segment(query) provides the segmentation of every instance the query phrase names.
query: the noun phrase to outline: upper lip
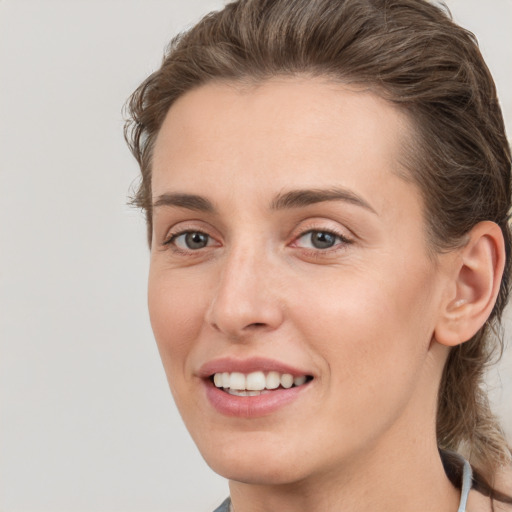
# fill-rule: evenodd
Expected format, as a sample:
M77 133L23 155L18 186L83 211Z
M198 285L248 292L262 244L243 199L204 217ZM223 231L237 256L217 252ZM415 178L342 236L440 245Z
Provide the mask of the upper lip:
M230 357L225 357L212 360L206 363L201 366L198 373L201 378L210 378L214 373L230 372L238 372L246 374L257 371L261 371L266 372L275 371L279 373L287 373L296 377L304 375L311 375L311 373L289 365L279 361L261 357L255 357L244 359L238 359Z

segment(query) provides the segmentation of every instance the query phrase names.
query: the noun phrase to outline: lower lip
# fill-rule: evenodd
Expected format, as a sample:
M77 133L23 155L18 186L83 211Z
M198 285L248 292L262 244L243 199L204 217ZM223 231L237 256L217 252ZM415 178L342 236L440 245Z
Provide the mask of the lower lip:
M299 386L286 389L281 388L270 392L255 396L240 396L232 395L215 386L210 380L205 380L206 394L209 401L218 412L226 416L245 418L253 418L265 416L270 414L289 404L298 398L309 386L309 384Z

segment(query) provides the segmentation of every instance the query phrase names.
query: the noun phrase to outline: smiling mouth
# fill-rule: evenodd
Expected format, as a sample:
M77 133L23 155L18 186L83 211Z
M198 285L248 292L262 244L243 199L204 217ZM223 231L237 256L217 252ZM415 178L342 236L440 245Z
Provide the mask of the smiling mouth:
M238 396L257 396L268 393L280 389L288 389L305 385L314 378L308 375L294 376L291 374L272 371L266 373L262 371L257 371L246 374L239 372L228 372L216 373L210 376L210 379L216 387L231 395Z

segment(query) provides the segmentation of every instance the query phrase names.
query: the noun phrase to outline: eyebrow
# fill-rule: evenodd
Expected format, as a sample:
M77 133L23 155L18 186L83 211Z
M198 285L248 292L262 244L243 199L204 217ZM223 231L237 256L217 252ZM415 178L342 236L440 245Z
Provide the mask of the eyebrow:
M162 206L172 206L203 212L210 213L215 212L215 209L211 201L210 201L204 197L197 195L181 193L166 193L157 197L152 206L154 208Z
M270 207L273 210L279 210L305 207L311 205L322 202L331 201L344 201L364 208L376 214L376 211L363 199L352 191L342 188L330 188L328 189L302 189L289 191L278 194L271 202ZM210 200L202 196L193 194L181 193L166 193L157 197L152 205L154 208L162 206L172 206L197 211L209 213L215 213L216 209Z
M271 208L277 210L303 207L322 202L331 201L344 201L364 208L376 214L377 213L368 202L353 192L343 188L330 188L328 189L307 189L293 190L279 194L271 203Z

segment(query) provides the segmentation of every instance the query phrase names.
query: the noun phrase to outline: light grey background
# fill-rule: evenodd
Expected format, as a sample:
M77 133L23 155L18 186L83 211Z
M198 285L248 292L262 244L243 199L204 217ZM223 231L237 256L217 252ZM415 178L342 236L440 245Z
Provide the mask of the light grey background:
M175 411L152 337L146 311L146 279L148 259L142 215L125 206L128 188L139 172L122 139L121 105L142 79L159 65L163 48L173 34L198 20L201 15L223 3L211 0L0 0L0 512L211 511L227 494L227 484L209 470L197 452ZM509 128L512 132L512 0L453 0L449 2L456 20L476 32L497 82ZM498 373L492 375L495 399L512 436L512 357L509 349Z

